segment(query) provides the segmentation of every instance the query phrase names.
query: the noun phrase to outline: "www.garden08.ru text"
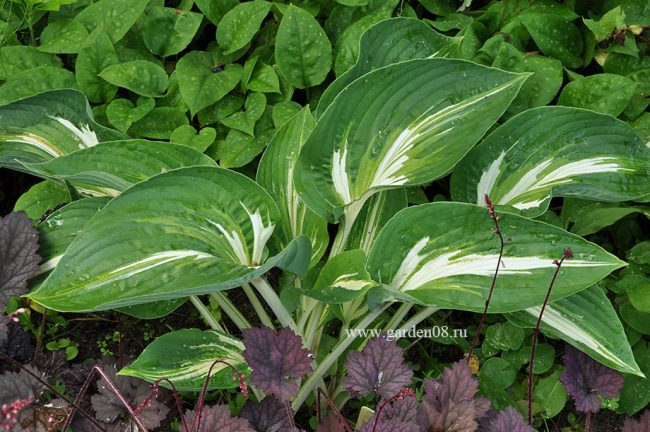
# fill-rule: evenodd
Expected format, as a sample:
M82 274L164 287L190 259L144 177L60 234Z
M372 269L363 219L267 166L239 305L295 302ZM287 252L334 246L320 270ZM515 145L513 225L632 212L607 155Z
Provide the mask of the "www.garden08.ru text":
M404 338L467 338L467 329L453 329L447 326L434 326L430 328L419 329L414 327L407 329L403 329L383 331L379 329L346 329L346 337L355 337L372 338L384 335L388 340Z

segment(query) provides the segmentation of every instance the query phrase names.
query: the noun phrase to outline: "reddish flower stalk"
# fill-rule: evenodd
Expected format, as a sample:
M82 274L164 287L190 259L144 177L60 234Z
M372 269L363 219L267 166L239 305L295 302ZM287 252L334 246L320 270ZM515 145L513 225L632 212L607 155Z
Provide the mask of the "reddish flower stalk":
M10 404L3 404L0 408L0 429L7 431L10 431L17 422L19 413L33 402L33 398L26 398L28 399L18 400Z
M553 264L555 264L556 268L552 278L537 320L533 336L530 361L529 366L528 397L528 424L532 426L532 402L533 380L533 373L534 361L536 350L537 341L539 336L539 331L543 315L551 293L555 282L561 267L564 261L573 257L573 253L570 248L564 250L562 258L559 260L553 260Z
M322 419L321 412L321 394L325 399L329 406L341 422L346 432L353 432L352 428L351 428L334 403L322 389L319 386L317 389L317 408L318 422L320 423Z
M499 256L496 268L493 277L487 299L486 299L484 311L482 315L481 320L471 344L468 356L467 355L468 363L472 358L472 356L486 318L489 306L495 286L498 275L499 269L502 263L502 259L505 246L505 241L499 227L499 217L496 213L492 202L487 194L485 194L485 204L487 205L490 218L494 221L494 226L491 231L498 236L500 244Z
M373 424L372 432L376 432L376 429L378 425L381 413L386 406L391 402L397 399L402 399L406 396L415 396L415 392L409 388L404 388L399 392L395 395L383 402L382 403L376 413L375 418Z
M196 413L189 431L185 425L187 432L199 431L202 411L204 406L206 396L209 383L212 377L212 371L217 364L221 363L232 369L234 379L238 379L240 388L244 396L247 397L248 393L244 375L239 373L236 368L223 359L217 359L212 364L209 370L206 378L198 401L195 409Z

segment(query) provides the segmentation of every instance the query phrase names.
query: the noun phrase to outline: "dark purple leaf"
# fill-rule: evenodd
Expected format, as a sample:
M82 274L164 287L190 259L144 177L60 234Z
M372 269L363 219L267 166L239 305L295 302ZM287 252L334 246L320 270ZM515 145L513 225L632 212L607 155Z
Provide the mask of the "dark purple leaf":
M394 400L388 403L380 412L380 418L377 424L376 432L383 430L393 430L390 428L400 428L402 432L409 431L419 432L423 430L417 424L417 413L418 407L416 395L409 395ZM362 432L372 432L372 426L374 424L377 414L374 414L360 430Z
M0 217L0 310L4 309L9 297L22 295L26 292L28 279L36 272L41 259L36 253L38 249L38 232L33 226L31 221L24 212L17 212L8 214L5 218Z
M565 371L560 379L566 390L574 399L576 408L579 412L598 412L600 408L600 396L607 399L618 397L624 382L622 374L601 364L585 354L567 345L564 356Z
M646 432L650 431L650 409L647 409L639 418L637 421L632 418L626 418L621 432Z
M7 343L9 330L8 325L11 321L1 313L1 309L0 312L0 347L4 347Z
M287 409L284 403L272 396L268 396L262 400L260 404L256 404L250 401L246 403L240 414L240 417L246 419L255 430L257 432L296 432L292 425Z
M526 423L520 413L512 407L508 407L502 411L490 411L486 417L481 422L478 432L533 432L533 428Z
M428 432L474 432L478 426L478 421L489 409L489 400L475 397L478 387L478 381L473 375L467 364L466 360L460 360L452 365L451 368L445 368L441 378L437 380L426 380L425 385L425 393L418 414L418 423Z
M91 397L92 406L96 414L96 419L105 423L113 423L121 417L128 420L128 412L117 396L108 386L103 378L97 382L97 393ZM112 366L105 366L104 370L106 374L134 409L147 398L151 395L152 386L144 381L131 377L116 375L116 369ZM158 427L167 414L169 410L164 404L155 399L140 413L139 417L143 424L152 430Z
M0 376L0 405L13 403L19 400L30 399L36 399L44 388L41 383L21 368L18 372L7 372ZM34 374L41 376L40 372L32 366L25 366Z
M369 340L361 352L352 352L348 354L346 366L348 374L342 383L352 397L358 397L373 393L385 399L395 396L399 391L410 384L413 376L412 368L404 363L403 350L399 348L394 340L389 340L384 336Z
M330 412L327 416L324 417L317 427L316 432L346 432L346 428L344 426L342 422L334 412Z
M197 432L211 432L215 431L226 432L255 432L247 420L240 418L232 417L230 409L227 405L215 405L213 406L204 406L201 412L201 419L200 426ZM193 424L195 415L195 410L188 410L185 415L186 421L188 427Z
M302 339L294 333L291 329L285 328L278 332L268 328L254 328L243 331L243 341L245 348L243 354L245 359L252 370L250 377L251 383L266 392L273 394L283 401L288 401L296 394L298 389L296 379L301 377L312 371L312 367L309 350L302 347Z
M20 325L10 320L7 324L7 338L4 344L0 342L0 351L13 358L20 360L26 360L32 357L34 349L30 335L23 331Z

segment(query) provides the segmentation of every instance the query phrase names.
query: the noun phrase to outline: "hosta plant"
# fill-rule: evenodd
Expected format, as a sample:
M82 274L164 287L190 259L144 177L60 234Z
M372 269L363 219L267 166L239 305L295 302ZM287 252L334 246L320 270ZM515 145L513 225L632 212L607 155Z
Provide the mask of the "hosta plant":
M216 374L209 382L210 389L236 386L230 367L261 382L257 390L274 394L293 412L320 386L339 407L347 400L339 383L341 358L357 340L350 331L372 328L388 331L412 328L441 309L483 312L490 293L489 313L502 314L519 326L535 325L552 277L559 272L539 325L541 332L562 339L607 366L621 372L641 375L617 314L603 292L593 285L627 264L588 240L540 220L555 196L613 202L649 199L650 150L627 124L607 114L571 107L539 107L504 117L530 76L457 59L456 41L406 19L414 28L407 34L389 32L396 20L386 20L374 26L361 40L358 64L329 85L318 107L304 107L276 130L257 166L255 178L225 168L192 146L133 138L95 123L84 96L76 90L53 90L0 106L0 165L41 177L60 192L52 206L69 201L39 224L42 262L26 299L43 307L63 312L118 311L141 318L163 317L189 300L211 326L210 330L186 329L164 335L149 346L135 362L118 372L153 382L165 377L179 390L200 390L210 369ZM296 379L276 384L244 346L247 339L266 337L256 332L229 294L241 288L262 323L269 327L279 325L295 333L314 357L281 375ZM451 174L451 200L407 206L407 192ZM244 341L227 333L205 304L206 295L244 332ZM372 391L387 399L409 374L394 367L390 383L376 383ZM408 45L415 35L438 45L434 53L424 49L395 51L392 46ZM284 339L263 354L278 362L283 353L303 349ZM486 203L494 203L506 244L493 235L493 210ZM348 370L373 364L372 356L353 358ZM554 262L565 248L574 255L559 268ZM368 391L351 378L345 381L353 394ZM241 40L227 41L230 52L241 48ZM493 420L497 425L513 421L505 414ZM198 98L190 107L192 114L204 106ZM103 77L110 83L113 75L105 69Z

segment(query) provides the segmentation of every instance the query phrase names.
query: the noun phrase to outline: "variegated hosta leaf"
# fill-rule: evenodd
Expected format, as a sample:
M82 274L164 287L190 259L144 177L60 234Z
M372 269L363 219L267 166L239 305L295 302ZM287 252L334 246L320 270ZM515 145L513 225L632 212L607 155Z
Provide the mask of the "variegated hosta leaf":
M371 278L365 267L366 263L366 254L361 250L356 249L341 253L328 260L322 268L316 281L313 287L306 290L305 294L318 300L331 304L341 304L352 300L366 293L367 290L377 285Z
M304 237L298 237L276 256L266 259L266 245L278 223L279 212L271 197L256 183L243 175L216 167L187 167L160 174L133 186L111 201L85 226L83 231L70 246L56 268L39 288L28 295L33 301L55 310L75 312L109 309L163 300L173 299L233 288L260 276L275 265L300 274L306 270L310 254L309 241Z
M594 286L567 297L559 300L546 306L541 325L542 332L553 337L561 339L606 365L621 372L642 375L634 357L623 327L610 301L599 287ZM522 327L534 328L542 306L537 306L505 315L509 320Z
M0 107L0 167L6 167L18 170L24 170L23 166L16 161L29 162L40 162L61 156L75 151L93 146L100 142L128 138L124 135L93 122L92 112L84 95L77 90L53 90L8 104Z
M39 254L42 258L39 268L38 274L48 273L56 267L63 256L64 252L80 232L89 220L110 200L106 197L97 197L93 198L86 198L72 202L55 211L37 226L39 233Z
M499 240L492 231L493 223L486 208L464 203L439 202L411 207L401 211L384 226L373 246L368 258L367 268L373 280L382 283L388 293L399 299L413 301L426 305L479 312L483 310L499 255ZM571 295L595 283L625 264L596 245L556 227L516 215L501 212L500 228L504 236L513 238L506 246L494 293L490 305L490 312L511 312L542 304L556 266L552 261L561 257L565 248L572 248L575 257L563 263L551 296L552 301Z
M239 384L237 377L233 377L233 371L228 365L234 367L241 373L248 375L249 371L242 354L244 347L240 340L228 335L214 330L203 331L196 329L183 329L166 334L154 340L132 364L122 369L118 374L138 377L150 382L165 378L171 380L178 391L201 391L209 371L215 360L222 359L225 363L217 363L213 366L209 389L236 388ZM167 387L169 386L163 381L161 385Z
M93 147L87 148L44 162L25 165L30 173L44 177L69 181L81 194L93 195L116 196L129 187L154 175L185 166L216 166L212 159L192 148L176 144L133 139L129 140L102 143Z
M372 245L383 226L399 211L407 207L407 197L405 189L393 189L374 194L364 205L351 229L345 248L350 250L355 249L360 249L367 255L370 251Z
M435 57L460 57L459 53L460 39L446 36L438 33L422 21L414 18L398 17L384 20L372 26L362 34L359 44L359 57L355 66L343 74L328 86L319 100L316 116L320 117L333 100L345 87L358 78L375 69L407 60Z
M627 124L610 116L581 109L557 106L532 109L517 115L498 128L469 153L456 168L452 177L452 194L455 199L484 205L484 195L488 194L494 204L514 207L531 218L544 213L552 196L570 196L602 201L626 201L650 196L650 150Z
M443 59L418 59L387 66L368 73L345 88L322 116L302 149L296 168L294 179L301 197L312 210L323 216L340 216L345 208L346 219L353 220L365 201L374 193L383 189L426 183L447 173L464 155L499 117L511 102L527 75L514 74L459 60Z
M311 266L315 265L323 255L329 243L329 235L327 229L327 221L310 210L300 199L295 189L293 181L293 173L302 146L314 127L315 121L308 107L305 107L288 121L275 133L259 163L256 181L268 191L278 205L281 214L281 218L278 228L278 235L274 237L277 249L281 249L297 236L303 234L310 238L312 246L312 253Z

